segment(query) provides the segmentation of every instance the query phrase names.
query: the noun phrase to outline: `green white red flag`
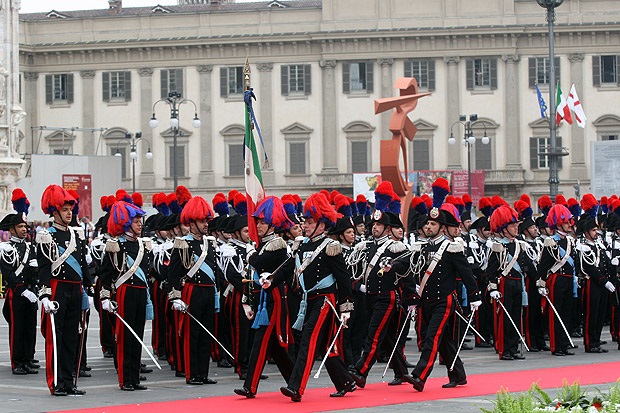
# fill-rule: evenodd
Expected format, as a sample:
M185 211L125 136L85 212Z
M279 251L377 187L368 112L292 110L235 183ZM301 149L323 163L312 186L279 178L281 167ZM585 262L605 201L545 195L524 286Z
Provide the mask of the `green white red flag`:
M557 107L556 112L556 127L563 120L572 125L572 121L573 122L569 105L568 105L566 97L564 96L560 87L559 82L557 87L556 102Z
M258 244L258 235L256 231L256 226L254 225L253 214L258 203L265 198L265 190L263 184L261 169L258 152L258 147L254 136L253 129L252 110L251 101L253 94L251 90L247 90L245 97L245 127L244 150L245 176L245 185L247 201L248 217L248 227L251 238Z

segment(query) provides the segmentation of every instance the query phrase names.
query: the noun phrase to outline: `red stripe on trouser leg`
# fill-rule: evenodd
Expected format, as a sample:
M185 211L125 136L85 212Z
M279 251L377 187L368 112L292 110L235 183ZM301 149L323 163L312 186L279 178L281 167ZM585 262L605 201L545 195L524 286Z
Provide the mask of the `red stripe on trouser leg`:
M256 393L260 379L260 375L261 375L265 365L270 341L281 316L281 303L279 290L276 288L271 291L273 297L274 307L269 319L269 324L266 328L261 343L256 364L251 378L251 385L250 390L254 393Z
M390 291L390 303L383 316L380 323L375 332L372 343L370 352L359 372L366 376L371 364L375 359L375 355L378 349L379 339L382 332L386 327L389 321L391 315L394 308L396 295L396 291Z
M328 303L324 303L322 307L318 318L313 330L309 344L307 357L301 382L298 391L300 395L303 395L314 363L317 345L318 345L318 340L321 334L321 331L327 318L331 313L331 309ZM333 294L325 295L325 299L328 300L335 306L335 299Z
M54 394L54 371L53 367L54 359L54 347L51 322L50 318L51 316L42 311L42 319L41 326L45 342L46 368L46 380L51 394ZM50 280L50 285L52 292L50 300L53 301L56 293L58 282L55 280Z
M125 383L124 371L125 353L124 347L125 345L125 334L126 326L119 319L119 322L115 323L116 329L116 347L117 367L119 387L122 387ZM121 285L116 292L117 303L124 303L126 290L126 286ZM118 315L124 318L125 312L124 305L120 305L117 311Z
M496 341L496 348L498 353L500 359L504 354L505 348L505 326L506 316L505 312L498 303L494 303L497 307L497 329L495 337ZM505 297L505 282L500 281L498 286L501 297Z
M422 372L419 377L421 380L425 381L432 367L437 356L439 341L446 324L447 323L451 313L451 309L453 305L453 296L450 294L447 298L446 308L443 316L439 326L436 331L435 335L433 338L433 345L431 353L427 364L424 368Z
M190 380L192 378L191 363L191 339L190 335L191 335L192 322L187 314L182 314L181 316L184 320L183 319L184 324L182 328L183 346L184 368L186 380ZM191 301L191 298L193 293L194 285L190 284L186 284L182 292L182 297L183 301L189 305ZM199 328L197 324L195 328Z

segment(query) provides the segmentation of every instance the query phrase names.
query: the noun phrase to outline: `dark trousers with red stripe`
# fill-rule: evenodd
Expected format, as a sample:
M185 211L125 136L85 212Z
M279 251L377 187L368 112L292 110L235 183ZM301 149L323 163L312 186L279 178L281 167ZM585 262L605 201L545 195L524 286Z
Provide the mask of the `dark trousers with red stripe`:
M117 342L116 351L116 355L117 369L120 388L124 385L138 385L140 375L142 346L120 320L116 324L116 338ZM135 332L141 340L143 339L146 319L146 304L147 292L145 287L123 284L116 290L116 299L118 303L118 307L117 312Z
M495 346L500 359L504 355L513 355L517 353L520 340L518 335L521 331L521 321L522 317L521 313L522 303L522 283L521 279L510 277L502 277L499 284L499 291L502 296L500 299L507 311L507 315L497 302L493 303L495 310ZM515 328L510 321L509 317L513 320L519 332Z
M36 331L38 304L32 303L26 298L20 295L16 295L13 289L7 288L5 297L5 301L3 311L9 327L9 340L11 365L12 369L22 367L32 360L32 349L36 341L34 332Z
M368 334L366 338L361 358L355 364L356 369L362 376L366 377L369 371L376 361L383 344L385 344L385 350L389 355L396 344L397 333L392 322L397 312L397 301L398 297L396 291L379 294L367 294L367 310L369 317ZM396 377L402 377L408 373L405 363L404 357L402 351L395 351L391 364Z
M542 310L542 303L543 297L539 294L537 286L535 284L537 280L533 277L527 277L526 286L528 298L528 306L523 308L523 322L525 335L524 337L529 348L534 349L542 350L546 345L544 334L546 327L546 322Z
M456 356L456 345L450 332L454 330L454 314L456 307L455 297L452 294L444 299L430 302L424 302L419 306L421 307L418 320L421 325L424 337L422 348L421 356L412 373L413 376L418 377L423 381L427 380L431 373L438 354L441 356L446 365L449 381L456 382L466 379L466 374L462 362L459 357L456 360L453 371L448 370Z
M256 393L268 355L273 359L286 382L288 383L293 369L293 361L290 356L284 339L279 332L282 318L286 316L286 309L281 298L281 289L275 288L271 292L273 300L269 299L267 302L267 310L269 317L269 325L260 327L255 330L253 343L249 357L247 375L244 383L244 387Z
M242 300L243 294L236 290L232 290L226 298L226 309L229 316L230 323L231 341L232 346L231 351L234 357L234 365L235 371L240 377L248 371L248 361L251 348L249 338L252 321L247 318L242 306Z
M183 334L183 351L186 382L193 378L199 378L208 377L212 340L211 336L194 320L190 318L188 314L184 314L183 326L182 330ZM208 329L212 332L214 331L215 301L215 287L210 285L186 283L182 292L182 300L189 305L188 311Z
M608 298L608 291L598 283L590 278L586 280L585 285L582 290L584 337L584 346L586 351L601 346L600 340L605 318L605 312L607 308Z
M549 291L548 297L555 307L562 321L568 329L571 324L571 318L574 312L573 285L573 280L572 275L564 275L552 274L547 277L546 286ZM551 308L547 309L549 324L550 348L552 352L558 351L563 352L569 349L570 345L570 341L557 317Z
M359 291L354 290L353 295L355 310L351 313L351 317L347 324L348 328L344 332L344 339L345 361L346 365L354 365L362 353L368 330L368 315L366 309L366 294Z
M166 356L166 316L165 311L166 295L161 286L161 282L156 280L153 283L151 287L151 296L153 300L154 314L154 318L152 324L152 347L156 355L160 357Z
M80 318L82 298L81 289L81 282L72 282L51 280L52 295L51 300L59 303L58 311L54 315L58 358L57 362L58 370L57 387L61 388L72 387L73 383L72 373L78 339L78 326ZM48 386L52 395L54 388L53 382L54 378L53 366L54 362L54 346L51 327L50 315L43 312L42 329L46 342L45 346L46 354L46 377Z
M483 336L487 343L491 344L493 339L493 308L488 296L487 288L488 284L486 280L486 276L482 276L477 279L478 288L481 293L487 295L487 297L483 298L482 303L478 310L475 313L474 322L476 330ZM483 342L477 334L475 338L475 343L480 346Z
M114 337L115 323L116 317L112 314L101 309L100 290L101 292L101 281L99 277L96 283L94 299L94 304L95 308L99 314L99 338L101 347L103 353L110 352L115 352L115 348L116 346Z
M303 324L302 336L297 357L288 385L291 389L296 390L303 396L316 356L325 353L334 337L335 329L335 314L326 300L330 300L333 306L337 306L334 294L329 294L325 296L318 296L308 299L304 326ZM338 391L342 390L348 382L353 380L345 366L341 348L338 344L335 349L337 353L331 354L326 361L325 366L331 379Z

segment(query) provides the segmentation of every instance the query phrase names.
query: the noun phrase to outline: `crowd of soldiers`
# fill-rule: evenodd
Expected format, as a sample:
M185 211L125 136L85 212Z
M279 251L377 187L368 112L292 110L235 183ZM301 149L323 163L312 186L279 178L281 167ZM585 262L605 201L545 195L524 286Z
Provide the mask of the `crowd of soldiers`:
M523 195L512 206L498 196L482 198L478 204L479 218L472 210L472 198L451 196L448 182L441 177L433 183L433 195L412 198L406 227L401 220L401 201L387 180L377 186L373 208L362 194L354 200L335 191L322 190L302 201L298 195L268 196L254 207L239 191L216 194L210 202L180 186L172 194L156 193L151 202L157 213L146 217L141 194L122 191L100 198L104 214L95 225L96 236L89 241L77 223L80 196L55 184L45 188L40 207L54 222L29 240L28 213L29 202L21 189L14 190L12 200L16 211L0 221L0 229L10 232L10 240L0 244L0 268L7 291L3 313L9 324L11 368L14 375L37 374L40 367L35 357L37 313L41 303L41 331L45 340L45 373L51 395L84 395L77 385L78 377L90 377L85 348L91 306L99 313L99 340L104 357L113 358L121 391L146 390L144 373L151 371L141 361L144 350L156 365L164 361L191 386L218 383L208 375L212 360L235 371L244 384L233 392L248 399L256 396L266 362L275 363L285 382L280 392L295 402L301 401L315 362L321 361L316 376L325 368L336 389L330 397L340 397L365 386L369 371L378 360L386 361L395 374L389 385L411 384L415 390L422 391L438 357L447 370L446 389L468 384L460 353L468 347L466 333L474 331L476 347L494 349L501 361L525 359L524 352L548 351L555 356L571 356L577 347L571 339L583 334L584 350L589 353L607 353L600 335L607 321L614 341L619 342L620 305L618 301L620 244L620 200L615 196L598 200L589 193L579 200L542 196L537 203L540 215L535 217L529 196ZM411 323L420 357L415 364L406 359L404 349ZM151 348L144 344L145 321L152 320Z

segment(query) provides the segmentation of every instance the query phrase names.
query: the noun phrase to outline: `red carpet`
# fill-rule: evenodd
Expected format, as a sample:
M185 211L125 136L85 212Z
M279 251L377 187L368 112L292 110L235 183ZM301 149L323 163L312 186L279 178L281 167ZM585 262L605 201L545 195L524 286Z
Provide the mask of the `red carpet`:
M306 392L301 403L294 403L279 393L259 393L255 399L246 399L235 395L186 400L178 400L167 402L147 403L136 405L108 406L104 408L97 408L65 411L94 413L98 412L113 413L158 413L206 411L241 411L250 408L252 412L289 413L293 407L296 413L306 413L335 410L340 410L434 400L489 395L494 395L502 386L513 392L526 391L536 380L543 389L560 388L565 378L570 384L577 380L582 386L615 382L620 376L620 362L591 365L571 366L565 367L472 375L468 376L468 385L452 389L442 389L441 385L446 382L446 378L431 378L426 384L425 390L421 393L416 392L409 384L388 388L385 383L370 384L364 389L360 389L341 398L333 398L327 397L334 388L311 389Z

